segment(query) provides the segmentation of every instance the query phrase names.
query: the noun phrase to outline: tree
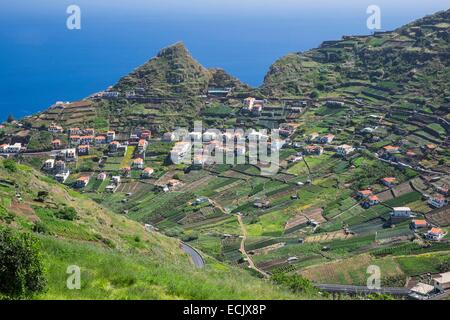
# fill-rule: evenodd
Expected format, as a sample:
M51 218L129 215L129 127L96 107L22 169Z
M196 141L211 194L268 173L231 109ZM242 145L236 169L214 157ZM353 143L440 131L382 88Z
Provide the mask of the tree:
M8 171L12 173L17 171L17 165L15 161L11 159L8 159L3 162L3 164L4 168Z
M13 299L17 299L30 298L36 294L44 291L46 287L46 282L40 249L38 240L28 233L18 233L8 228L0 228L0 298Z
M7 119L7 123L11 123L15 120L13 115L11 114L9 114Z

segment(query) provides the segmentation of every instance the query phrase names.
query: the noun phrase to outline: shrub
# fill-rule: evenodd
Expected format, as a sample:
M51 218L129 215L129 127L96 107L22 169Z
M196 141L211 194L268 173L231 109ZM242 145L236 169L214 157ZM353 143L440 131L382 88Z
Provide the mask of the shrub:
M293 275L289 275L281 273L277 273L272 278L275 283L285 286L295 293L306 293L312 295L318 294L319 292L317 288L313 284L310 280L306 279L299 275L295 274Z
M33 231L34 232L42 234L49 234L49 231L46 225L40 221L36 221L38 222L35 222L32 229Z
M69 207L65 207L57 212L56 214L55 212L55 216L60 219L72 221L76 220L78 216L76 210L73 208Z
M36 294L45 290L46 286L46 282L40 249L38 240L28 233L17 233L8 228L0 228L0 296L7 299L14 299L29 298Z
M5 168L7 171L12 172L17 172L17 164L14 160L10 159L8 159L3 162L4 169Z

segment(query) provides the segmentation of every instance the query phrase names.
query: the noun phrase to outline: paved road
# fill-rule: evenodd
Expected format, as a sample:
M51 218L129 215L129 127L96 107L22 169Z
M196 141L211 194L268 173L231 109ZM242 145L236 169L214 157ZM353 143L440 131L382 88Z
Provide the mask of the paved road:
M203 268L205 263L202 257L195 249L188 245L184 243L181 243L181 249L190 256L194 264L197 268Z
M352 294L350 293L359 294L363 294L380 293L393 295L400 296L407 296L410 292L410 290L406 288L392 288L386 287L379 290L375 289L370 289L365 286L344 285L332 284L319 284L315 285L321 290L328 292L341 293L345 293Z

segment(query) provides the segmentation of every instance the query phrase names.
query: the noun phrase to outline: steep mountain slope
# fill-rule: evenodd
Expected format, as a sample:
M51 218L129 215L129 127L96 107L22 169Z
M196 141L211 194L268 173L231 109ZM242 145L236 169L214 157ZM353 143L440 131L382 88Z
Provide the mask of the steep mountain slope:
M188 256L181 251L178 241L153 232L146 231L143 226L120 215L112 214L89 199L58 184L30 168L19 164L13 172L3 166L4 161L0 160L0 226L8 226L20 231L33 232L41 240L49 284L48 291L37 298L46 299L225 299L275 299L298 298L271 284L252 277L249 273L220 263L208 256L205 268L197 269L193 266ZM81 269L82 290L67 290L66 285L66 268L71 265L78 265ZM73 210L68 208L74 208L77 217L72 219Z
M266 76L261 90L268 96L337 96L346 97L343 88L352 88L357 98L372 98L391 102L401 99L416 99L420 104L430 103L433 108L441 103L448 102L448 90L446 86L450 78L450 9L416 21L391 32L382 32L369 36L347 36L339 41L326 41L318 48L302 53L289 54L274 63Z
M121 79L115 87L115 90L122 92L134 90L139 90L144 92L146 96L163 97L192 97L206 94L209 87L221 87L244 88L245 86L238 80L219 69L208 70L198 63L191 55L185 47L183 43L179 42L161 50L157 56L138 68L134 71Z

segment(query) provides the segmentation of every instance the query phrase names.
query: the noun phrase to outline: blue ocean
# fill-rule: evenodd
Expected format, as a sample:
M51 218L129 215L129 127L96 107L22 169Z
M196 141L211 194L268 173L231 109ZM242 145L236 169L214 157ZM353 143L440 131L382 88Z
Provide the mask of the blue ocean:
M121 77L151 58L162 48L178 41L183 41L195 58L206 67L221 67L248 84L255 86L260 85L270 65L277 59L290 52L304 51L317 46L324 40L338 39L343 35L373 33L367 27L367 8L374 1L358 0L337 1L327 0L166 0L130 0L126 1L110 0L17 0L8 3L4 2L0 14L0 120L4 120L10 113L19 118L44 109L58 100L68 101L79 99L112 85ZM450 0L404 1L377 0L380 9L382 30L393 29L418 18L450 7ZM73 4L80 8L81 30L69 30L66 26L68 6Z

